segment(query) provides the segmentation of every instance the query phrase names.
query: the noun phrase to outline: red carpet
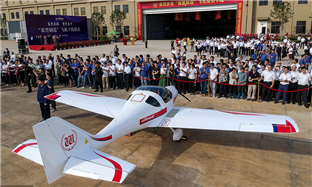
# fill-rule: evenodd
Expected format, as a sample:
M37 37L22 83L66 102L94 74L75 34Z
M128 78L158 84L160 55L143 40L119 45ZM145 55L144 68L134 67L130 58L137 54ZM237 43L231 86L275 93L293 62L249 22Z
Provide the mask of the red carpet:
M30 50L41 51L41 50L52 51L50 50L54 49L54 43L53 45L49 44L51 45L31 45L29 46Z

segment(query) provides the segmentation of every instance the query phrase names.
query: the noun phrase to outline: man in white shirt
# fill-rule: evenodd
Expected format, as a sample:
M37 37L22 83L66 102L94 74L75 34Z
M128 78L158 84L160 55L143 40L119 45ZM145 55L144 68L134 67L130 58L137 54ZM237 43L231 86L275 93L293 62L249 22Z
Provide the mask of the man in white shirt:
M214 56L211 56L210 59L210 63L215 65L213 66L216 67L217 67L217 63L214 59Z
M12 54L11 57L11 61L12 59L15 64L16 60L16 54L15 56L14 52L10 53Z
M289 82L291 81L291 77L289 73L288 75L289 69L289 67L285 67L284 72L284 73L279 76L279 80L280 84L278 88L278 90L287 91L288 91ZM284 105L286 101L287 97L287 93L285 92L283 92L282 106L283 105ZM281 96L282 92L278 92L276 98L275 102L274 102L275 104L279 102L280 94Z
M116 64L115 67L116 65L117 79L117 87L120 89L124 89L124 85L123 78L124 68L122 64L121 65L121 61L122 60L118 59Z
M116 54L114 52L112 56L111 55L112 60L112 64L115 65L116 65L118 58Z
M102 54L102 57L100 59L101 64L104 65L102 64L106 61L105 54Z
M186 66L186 63L184 62L182 62L182 65L180 69L179 79L181 80L180 85L180 91L179 89L180 93L182 91L185 95L186 91L186 88L184 80L185 82L187 79L186 80L188 69Z
M307 90L299 91L298 94L297 98L298 102L299 107L300 106L302 105L301 98L302 96L304 103L304 105L306 108L310 108L309 107L307 104L307 98L308 90L305 88L308 88L309 85L311 80L311 75L306 72L306 68L305 67L301 67L301 71L302 71L298 76L298 85L297 90L305 89Z
M215 82L219 81L217 80L218 74L219 74L217 69L213 67L215 66L211 63L210 66L210 70L209 74L210 74L209 80L210 78L210 83L211 91L213 95L213 97L215 97L216 91L216 84Z
M128 64L128 62L125 62L124 72L125 84L126 89L127 93L129 89L129 83L130 85L129 79L130 81L131 68Z
M268 70L264 71L261 76L261 79L263 79L263 84L266 85L262 87L262 97L261 101L265 101L264 100L268 103L270 101L271 97L271 90L270 88L273 88L275 80L275 74L272 70L272 66L270 65L268 65ZM267 88L268 86L269 88Z
M114 65L113 65L111 61L108 62L108 67L110 71L109 72L109 87L115 89L116 89L116 75L115 73L116 69Z
M188 72L188 81L192 81L189 84L189 91L190 95L194 95L195 94L196 82L195 82L197 75L197 71L195 67L195 64L191 64L189 69ZM194 80L194 84L193 82Z
M103 86L104 89L108 89L109 85L108 87L108 81L109 83L108 79L110 70L107 64L103 62L102 70L103 70L102 80Z
M292 66L291 69L291 71L289 73L291 77L290 83L289 84L289 88L288 90L290 91L297 90L297 82L298 82L297 78L299 73L298 72L296 66ZM289 105L292 100L292 104L295 104L296 94L296 92L292 92L288 94L288 98L287 99Z

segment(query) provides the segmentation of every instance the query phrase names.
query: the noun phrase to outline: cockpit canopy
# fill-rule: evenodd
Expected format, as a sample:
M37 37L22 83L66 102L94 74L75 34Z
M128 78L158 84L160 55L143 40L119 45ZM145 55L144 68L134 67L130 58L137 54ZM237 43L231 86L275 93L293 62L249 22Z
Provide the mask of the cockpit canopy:
M158 86L141 86L137 88L136 91L139 90L149 91L153 92L157 94L162 98L165 103L166 103L172 99L172 93L166 88Z

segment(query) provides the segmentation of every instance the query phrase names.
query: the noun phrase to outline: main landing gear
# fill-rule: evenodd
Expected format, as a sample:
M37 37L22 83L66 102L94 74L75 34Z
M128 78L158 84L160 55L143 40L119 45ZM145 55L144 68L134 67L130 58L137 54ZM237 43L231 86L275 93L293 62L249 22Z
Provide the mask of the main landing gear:
M176 129L174 130L173 128L169 128L172 130L173 134L173 141L179 142L181 140L187 140L188 136L188 134L183 132L182 129Z

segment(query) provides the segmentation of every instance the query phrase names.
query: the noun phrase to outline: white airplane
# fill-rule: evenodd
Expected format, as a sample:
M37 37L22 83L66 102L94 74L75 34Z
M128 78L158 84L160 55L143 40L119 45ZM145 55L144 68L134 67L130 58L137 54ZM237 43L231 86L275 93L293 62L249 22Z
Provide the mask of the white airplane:
M56 101L113 118L111 122L97 134L93 135L81 129L58 117L54 117L33 126L36 140L32 139L22 143L13 150L13 152L44 166L45 171L49 184L53 182L67 174L83 177L120 183L135 169L135 165L120 159L99 151L102 148L123 136L129 133L149 127L160 127L172 129L173 134L173 140L178 141L182 138L183 132L180 128L215 130L236 131L268 133L294 133L299 132L298 126L294 120L288 116L260 114L228 111L175 107L174 104L178 95L178 91L172 86L163 87L153 86L141 86L131 93L127 100L86 93L63 90L46 96L47 99Z

